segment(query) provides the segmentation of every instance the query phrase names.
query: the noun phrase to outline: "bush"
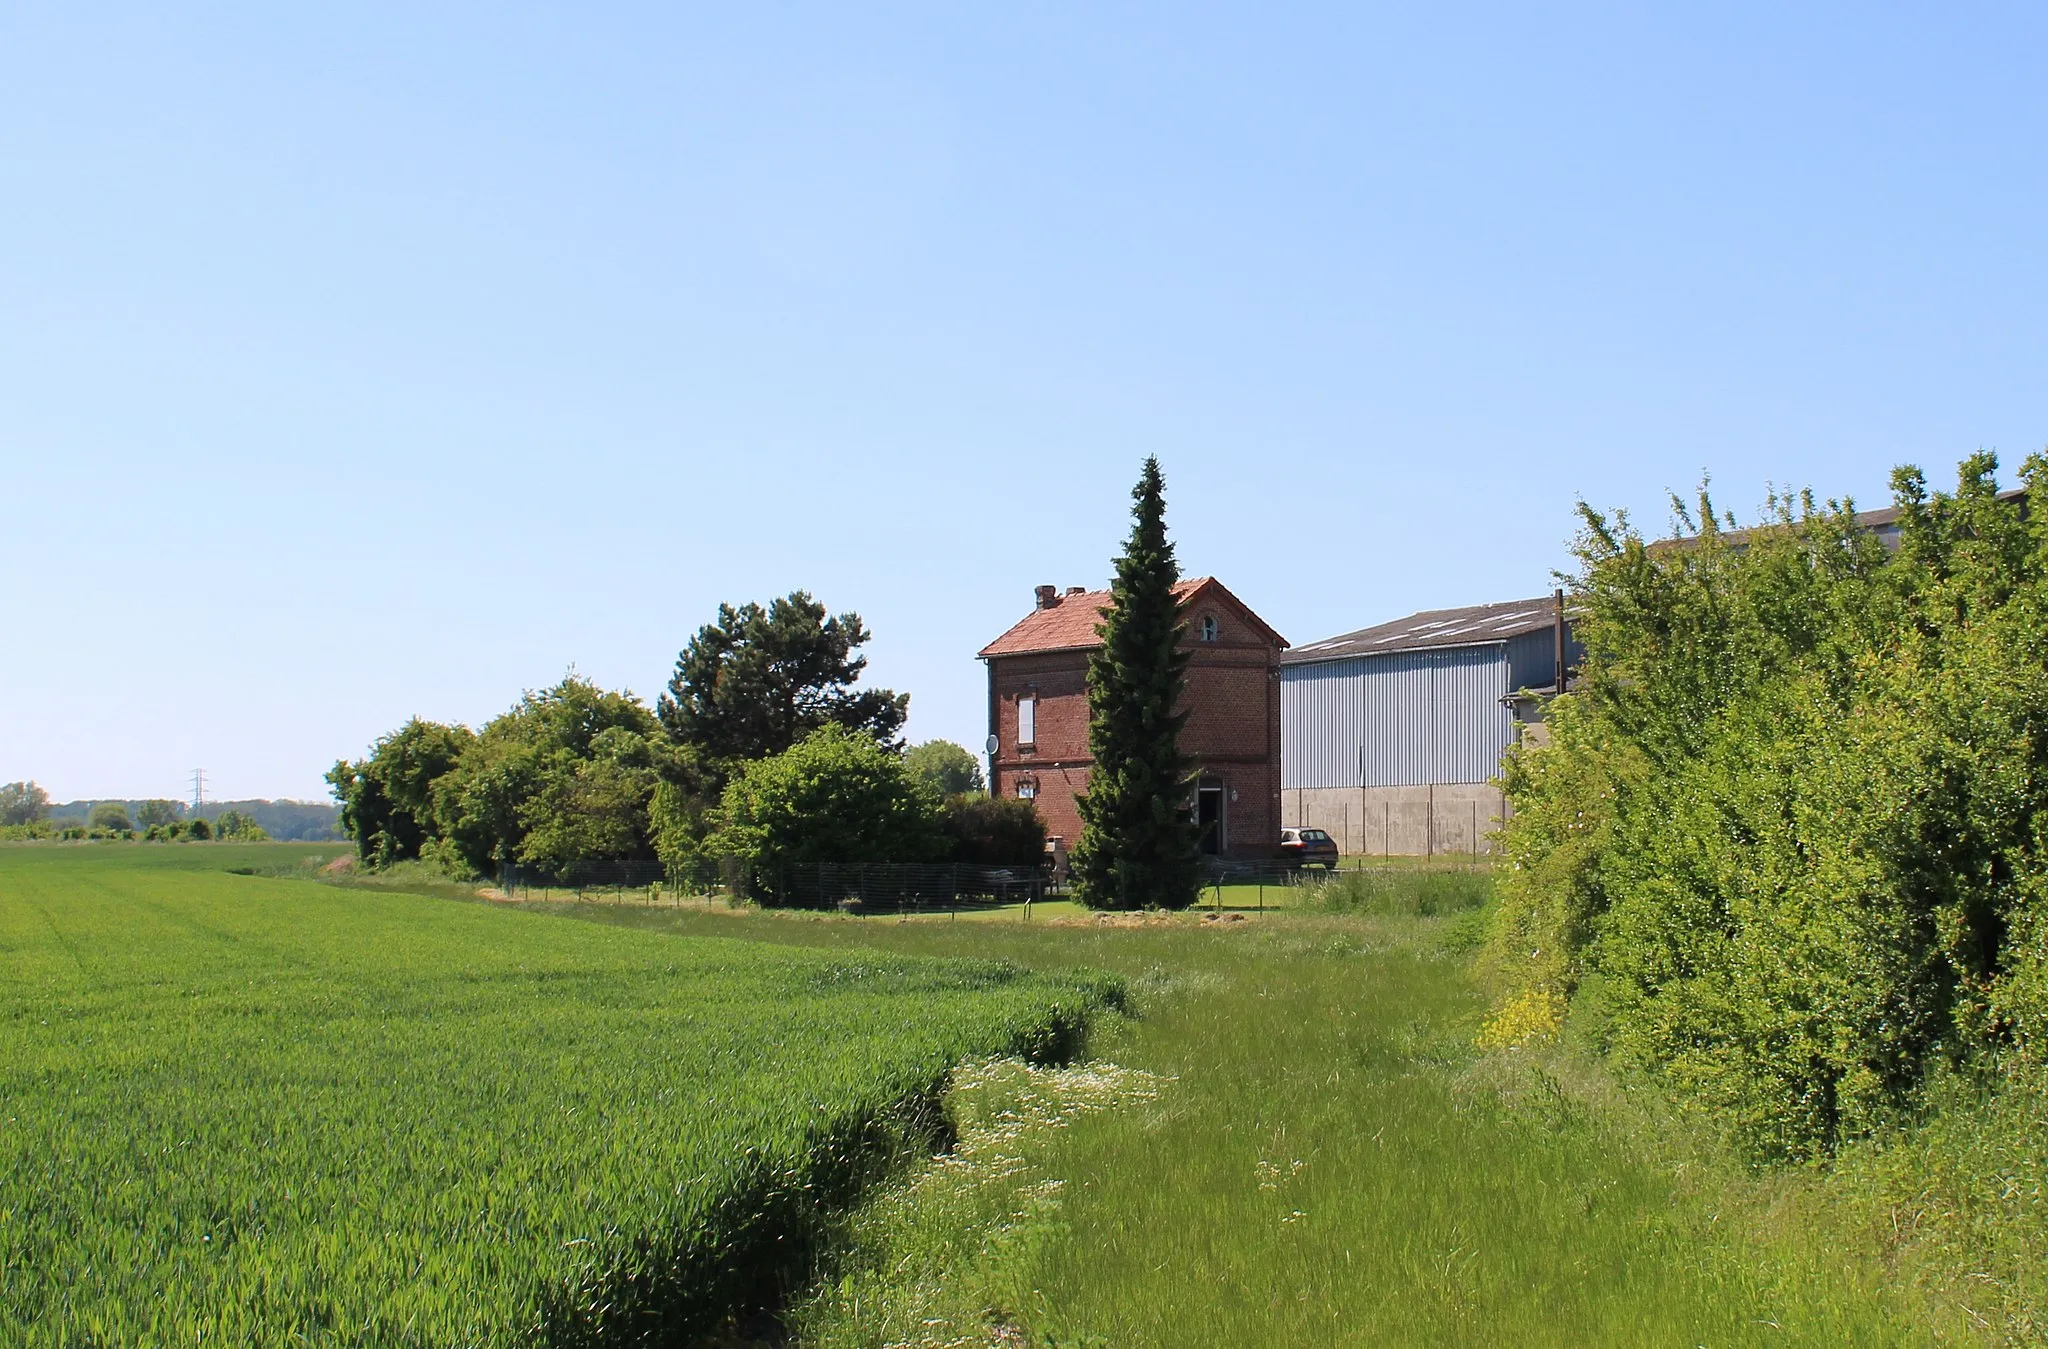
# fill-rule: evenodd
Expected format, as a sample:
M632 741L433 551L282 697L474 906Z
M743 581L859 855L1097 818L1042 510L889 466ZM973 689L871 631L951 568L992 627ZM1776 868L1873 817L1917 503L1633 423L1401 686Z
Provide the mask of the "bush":
M1034 867L1044 864L1047 833L1043 820L1028 800L958 795L948 798L943 807L943 826L950 843L953 860L976 865L1003 867Z
M196 817L186 823L185 828L185 834L188 839L196 841L207 841L213 837L213 828L206 819Z
M231 809L223 812L213 823L214 833L222 840L232 840L242 842L259 842L268 841L270 836L252 817L240 811Z
M937 800L912 777L901 757L884 749L866 734L850 731L828 724L783 754L742 766L723 794L724 823L712 843L715 851L743 862L753 871L756 892L769 903L783 901L782 877L788 868L821 863L922 862L939 858L946 847Z
M1760 1156L1811 1156L1899 1119L1934 1066L2013 1051L2039 1060L2048 1050L2048 517L1997 499L1990 455L1965 462L1954 496L1929 495L1913 470L1894 475L1902 539L1896 555L1856 526L1848 504L1777 501L1771 522L1736 543L1722 537L1703 493L1696 537L1653 549L1625 526L1586 510L1575 599L1589 660L1572 693L1551 705L1549 744L1510 755L1502 901L1483 961L1505 1006L1526 994L1569 995L1583 972L1600 972L1612 1006L1605 1042L1621 1058L1712 1107ZM2024 470L2029 487L2048 488L2038 456Z

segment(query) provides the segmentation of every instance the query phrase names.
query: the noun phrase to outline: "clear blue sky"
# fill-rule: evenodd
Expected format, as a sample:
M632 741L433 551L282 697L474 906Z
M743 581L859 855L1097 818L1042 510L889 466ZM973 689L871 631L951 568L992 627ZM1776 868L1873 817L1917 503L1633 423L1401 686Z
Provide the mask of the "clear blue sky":
M321 772L412 714L476 724L568 668L653 698L683 643L718 605L804 588L869 620L873 676L912 695L912 734L979 744L985 685L973 652L1027 609L1033 583L1101 584L1143 455L1162 457L1184 569L1218 575L1297 643L1429 607L1539 594L1562 561L1575 497L1664 520L1664 495L1710 471L1725 502L1751 514L1772 482L1881 503L1890 465L1916 460L1939 479L1978 446L2018 460L2048 440L2048 11L2037 5L1319 5L125 6L28 2L0 9L0 536L9 565L0 665L0 781L35 776L58 797L179 794L196 764L221 796L324 796Z

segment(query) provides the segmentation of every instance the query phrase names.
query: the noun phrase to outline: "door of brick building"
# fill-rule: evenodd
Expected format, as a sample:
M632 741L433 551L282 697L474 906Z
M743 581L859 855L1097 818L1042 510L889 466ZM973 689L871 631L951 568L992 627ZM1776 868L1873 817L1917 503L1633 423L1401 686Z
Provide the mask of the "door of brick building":
M1197 805L1197 821L1200 831L1200 849L1205 855L1220 855L1227 845L1225 814L1225 790L1220 786L1203 786L1198 788Z

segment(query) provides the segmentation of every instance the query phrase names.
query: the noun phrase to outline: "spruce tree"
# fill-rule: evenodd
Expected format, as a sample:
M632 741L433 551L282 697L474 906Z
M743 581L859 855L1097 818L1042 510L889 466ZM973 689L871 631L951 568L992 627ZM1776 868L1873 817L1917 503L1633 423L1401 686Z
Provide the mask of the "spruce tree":
M1094 762L1087 793L1078 803L1084 827L1072 861L1082 901L1095 908L1187 907L1199 892L1198 834L1188 805L1193 765L1180 751L1179 735L1187 715L1179 707L1188 655L1180 644L1182 621L1174 589L1180 573L1165 527L1164 481L1156 458L1148 458L1133 494L1135 522L1123 555L1117 560L1109 607L1096 631L1102 640L1089 665L1090 744Z

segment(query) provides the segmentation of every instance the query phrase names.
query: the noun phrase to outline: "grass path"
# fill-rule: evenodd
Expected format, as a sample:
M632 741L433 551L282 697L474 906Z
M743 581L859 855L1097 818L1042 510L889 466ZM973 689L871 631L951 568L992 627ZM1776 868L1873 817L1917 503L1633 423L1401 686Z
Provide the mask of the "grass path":
M807 1312L805 1334L814 1344L1263 1345L1822 1345L1956 1342L1957 1327L1930 1327L1928 1308L1888 1289L1873 1245L1814 1212L1803 1180L1751 1181L1565 1059L1472 1049L1478 1008L1455 937L1458 920L1277 917L1206 927L1190 922L1136 929L1009 924L881 923L596 909L593 918L820 945L852 940L910 951L995 956L1038 967L1083 964L1129 975L1144 1013L1099 1039L1097 1055L1163 1086L1123 1108L1035 1109L1055 1122L1004 1137L1000 1175L974 1177L971 1201L878 1204L855 1235L856 1266Z

